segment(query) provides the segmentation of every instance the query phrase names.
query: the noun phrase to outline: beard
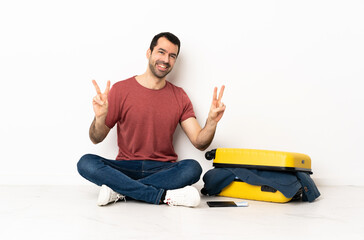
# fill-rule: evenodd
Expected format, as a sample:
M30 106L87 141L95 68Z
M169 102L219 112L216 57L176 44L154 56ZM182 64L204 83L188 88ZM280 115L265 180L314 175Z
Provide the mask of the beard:
M159 61L158 61L154 63L151 61L149 61L149 67L154 76L161 79L165 77L165 76L169 74L169 72L173 69L170 66L170 64ZM156 65L158 65L159 64L163 64L167 66L168 70L166 71L161 71L157 69Z

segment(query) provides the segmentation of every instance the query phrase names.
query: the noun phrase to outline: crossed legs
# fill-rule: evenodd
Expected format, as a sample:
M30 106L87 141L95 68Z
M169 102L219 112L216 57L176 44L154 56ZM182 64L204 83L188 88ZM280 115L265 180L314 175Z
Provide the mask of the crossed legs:
M86 154L81 158L77 164L78 172L86 179L100 186L106 185L116 192L139 201L155 204L159 204L164 193L168 190L181 188L196 183L200 178L202 171L200 164L196 160L188 159L173 163L167 162L162 162L146 160L121 161L115 160L109 160L93 154Z

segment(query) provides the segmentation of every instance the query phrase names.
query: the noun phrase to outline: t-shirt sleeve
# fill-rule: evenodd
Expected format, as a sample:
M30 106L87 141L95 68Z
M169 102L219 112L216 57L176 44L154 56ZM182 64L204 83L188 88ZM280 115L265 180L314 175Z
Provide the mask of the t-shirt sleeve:
M180 123L189 118L192 117L196 118L192 103L189 98L187 94L183 91L182 92L182 98L183 108L180 120Z
M116 123L120 120L120 94L118 94L117 88L118 87L114 85L111 89L108 95L108 111L107 116L105 122L106 126L110 128L110 129L114 127Z

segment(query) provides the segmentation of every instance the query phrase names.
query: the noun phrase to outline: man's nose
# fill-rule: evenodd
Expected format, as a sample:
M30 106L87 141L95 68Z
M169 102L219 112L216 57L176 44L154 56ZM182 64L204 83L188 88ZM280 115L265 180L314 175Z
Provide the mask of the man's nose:
M170 58L168 54L165 54L162 59L164 61L162 62L169 63L170 62Z

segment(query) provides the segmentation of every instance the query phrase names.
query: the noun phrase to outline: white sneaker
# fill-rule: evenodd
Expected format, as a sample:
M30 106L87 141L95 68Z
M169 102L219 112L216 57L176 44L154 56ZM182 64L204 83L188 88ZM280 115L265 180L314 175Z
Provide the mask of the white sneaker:
M166 203L170 206L180 206L195 207L199 205L200 201L200 195L197 189L191 186L186 186L186 187L178 189L172 190L167 190L166 195L164 202L165 203Z
M100 190L97 202L98 205L101 206L107 205L108 203L113 202L115 203L121 199L125 201L125 196L122 195L112 190L112 189L105 185L102 185Z

